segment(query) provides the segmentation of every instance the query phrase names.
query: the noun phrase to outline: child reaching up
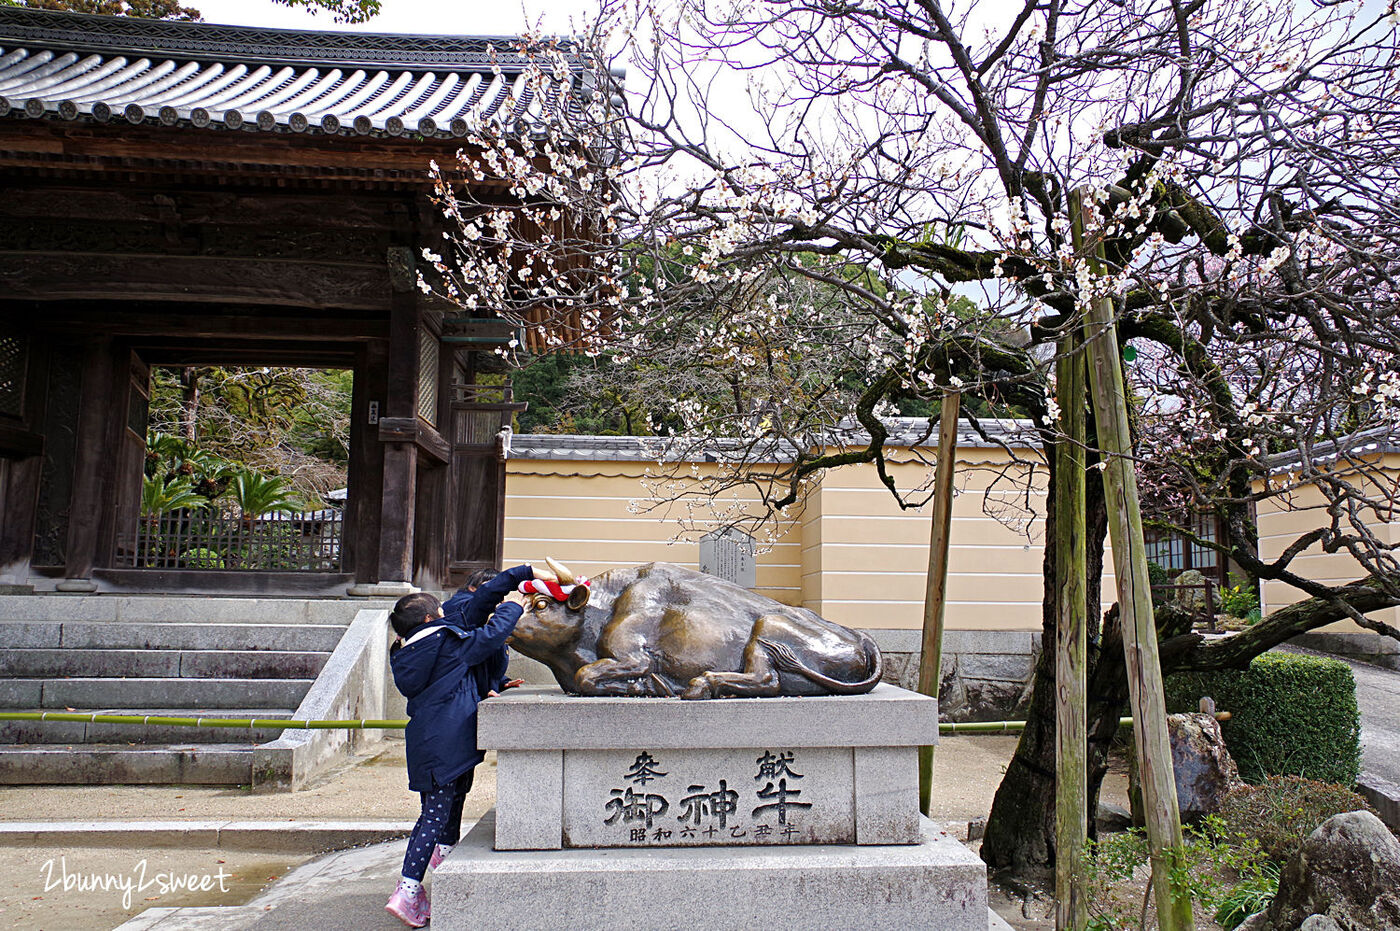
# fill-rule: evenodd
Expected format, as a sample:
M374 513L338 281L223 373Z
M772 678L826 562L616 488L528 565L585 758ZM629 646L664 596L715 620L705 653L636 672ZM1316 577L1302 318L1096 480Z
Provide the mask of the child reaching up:
M452 617L444 618L442 606L434 596L422 592L398 600L389 619L399 639L392 652L391 667L396 687L408 698L409 722L405 732L409 788L420 793L423 808L409 840L400 882L385 908L411 927L423 927L430 919L430 904L421 883L430 864L435 866L458 839L463 803L472 783L473 768L484 758L476 743L476 714L479 701L519 682L505 680L505 642L524 610L526 597L510 589L523 580L533 578L528 565L501 573L501 583L483 585Z

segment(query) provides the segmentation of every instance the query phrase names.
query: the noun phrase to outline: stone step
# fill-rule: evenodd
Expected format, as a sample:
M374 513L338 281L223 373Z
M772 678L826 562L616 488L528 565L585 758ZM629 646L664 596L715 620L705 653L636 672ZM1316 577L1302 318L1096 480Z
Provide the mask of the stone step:
M286 679L133 677L129 678L94 677L73 679L51 678L18 678L0 679L0 709L35 708L61 710L70 708L80 710L138 708L169 706L210 709L255 708L277 709L298 706L314 680L309 678Z
M15 621L0 621L0 634L6 647L40 649L66 648L81 649L132 649L326 651L334 650L346 628L337 624L212 624L181 622L65 621L43 620Z
M0 649L0 667L11 677L49 678L74 677L167 677L206 678L315 678L331 654L321 651L215 650L26 648L22 649Z
M213 744L258 744L275 740L284 733L279 729L254 729L211 727L203 728L141 724L121 724L56 721L0 721L0 744ZM179 717L288 719L295 711L286 709L221 709L215 710L142 708L138 709L105 709L99 713ZM54 710L34 708L25 711Z
M394 599L306 599L284 598L133 595L101 594L97 595L41 594L0 597L0 621L43 621L144 622L153 620L201 624L328 624L346 627L360 609L390 610Z
M132 784L246 785L252 783L253 748L245 744L226 744L147 746L88 744L77 748L61 745L24 745L0 746L0 785L75 784L101 785Z

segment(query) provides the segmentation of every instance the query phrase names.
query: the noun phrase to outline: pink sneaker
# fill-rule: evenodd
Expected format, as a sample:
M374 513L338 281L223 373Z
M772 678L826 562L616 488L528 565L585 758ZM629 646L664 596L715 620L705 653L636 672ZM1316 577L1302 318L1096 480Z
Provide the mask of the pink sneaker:
M429 869L435 870L445 858L441 845L435 845L434 850L429 862Z
M385 908L411 928L422 928L430 921L430 908L427 890L421 887L416 895L410 896L400 888L396 888Z

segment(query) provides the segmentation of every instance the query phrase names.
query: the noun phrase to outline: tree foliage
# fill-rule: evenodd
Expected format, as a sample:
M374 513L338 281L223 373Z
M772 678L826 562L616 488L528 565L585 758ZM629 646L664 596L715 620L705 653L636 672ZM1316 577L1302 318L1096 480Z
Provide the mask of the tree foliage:
M0 4L26 6L34 9L144 18L195 21L203 19L197 8L183 6L176 0L0 0ZM337 23L363 23L374 17L380 10L380 0L272 0L285 6L307 9L309 13L325 12L330 14Z
M348 454L352 372L337 370L200 366L180 370L159 368L152 370L149 453L171 462L186 475L197 476L195 488L211 498L226 491L231 475L206 471L206 464L234 462L287 480L300 498L314 500L327 491L345 486Z
M610 357L619 369L647 359L679 425L674 443L723 441L724 463L707 491L744 484L774 513L800 502L806 482L828 467L872 461L890 491L908 500L884 466L887 414L902 397L930 401L949 386L997 411L1011 405L1033 418L1044 451L1054 448L1062 405L1052 378L1058 338L1082 327L1090 300L1111 300L1121 338L1139 352L1131 366L1139 472L1157 520L1241 566L1251 578L1288 583L1309 597L1240 633L1207 643L1187 628L1162 628L1164 667L1236 666L1300 631L1345 617L1397 637L1400 633L1366 614L1400 603L1400 570L1386 529L1398 492L1376 453L1400 437L1400 209L1392 193L1400 182L1400 48L1392 15L1362 3L1259 5L1242 0L1153 0L1116 4L1026 0L1009 12L944 0L727 3L682 0L673 15L631 0L607 0L592 46L594 67L571 120L524 135L483 126L439 179L439 200L457 227L453 250L423 280L468 307L496 307L552 344ZM994 865L1042 864L1053 857L1051 671L1040 663L1029 725L990 820L983 853ZM1114 614L1099 622L1097 559L1090 557L1092 767L1100 778L1107 738L1126 697ZM1261 553L1253 513L1260 507L1302 508L1320 494L1326 519L1277 552ZM1339 584L1308 578L1297 561L1309 548L1353 556L1356 580ZM526 92L551 100L571 66L567 49L534 47L541 64ZM501 181L521 204L469 200L455 176ZM1090 554L1103 539L1102 490L1090 472ZM1226 530L1217 541L1194 538L1194 513L1218 515ZM601 50L620 39L630 73L624 86ZM1051 456L1013 450L1030 469L1049 469ZM1056 591L1046 586L1045 627L1053 635ZM1070 216L1073 191L1088 203L1082 217Z

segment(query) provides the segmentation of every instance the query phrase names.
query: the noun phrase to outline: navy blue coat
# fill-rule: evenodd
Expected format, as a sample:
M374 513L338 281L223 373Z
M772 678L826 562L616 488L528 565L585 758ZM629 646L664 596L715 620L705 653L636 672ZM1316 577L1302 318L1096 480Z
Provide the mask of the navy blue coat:
M517 589L520 583L534 578L531 565L520 565L502 571L472 592L465 589L459 590L443 604L444 622L468 631L482 627L507 593ZM509 658L507 650L503 644L496 654L486 660L486 688L500 691L504 686Z
M445 620L431 622L415 631L392 656L391 667L396 687L408 698L409 723L405 731L409 789L424 793L449 786L484 759L476 740L476 708L489 690L504 685L504 643L524 610L514 603L499 604L505 593L496 597L495 610L481 627L471 630Z
M520 583L534 579L531 565L520 565L502 571L472 592L460 590L443 603L444 620L469 630L482 626L507 593L517 589Z

